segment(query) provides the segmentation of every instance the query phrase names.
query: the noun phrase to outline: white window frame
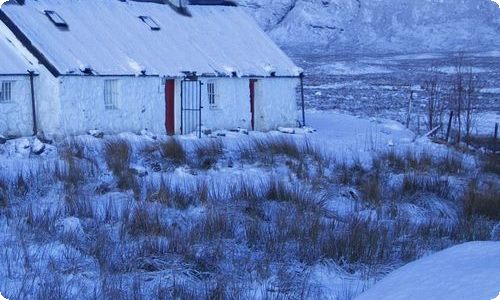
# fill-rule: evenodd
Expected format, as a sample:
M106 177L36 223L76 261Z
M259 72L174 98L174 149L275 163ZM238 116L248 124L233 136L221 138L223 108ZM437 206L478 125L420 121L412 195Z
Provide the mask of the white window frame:
M13 101L13 89L15 81L11 80L4 80L0 81L0 103L12 103Z
M211 108L217 108L218 98L216 81L208 81L207 84L207 97L210 109Z
M115 79L106 79L104 82L104 88L103 92L104 96L104 104L105 110L111 111L114 110L118 110L119 108L119 80Z

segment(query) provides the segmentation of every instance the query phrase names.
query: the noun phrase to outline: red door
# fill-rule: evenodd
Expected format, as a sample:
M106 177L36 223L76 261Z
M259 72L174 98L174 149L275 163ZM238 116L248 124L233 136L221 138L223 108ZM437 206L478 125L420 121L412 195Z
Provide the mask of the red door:
M258 81L255 79L251 79L249 84L250 92L250 100L251 118L251 124L252 130L255 130L255 83Z
M175 95L175 80L167 80L165 86L165 93L166 113L166 117L165 121L166 131L168 135L174 135L175 133L175 119L174 121L175 113L175 107L174 103Z

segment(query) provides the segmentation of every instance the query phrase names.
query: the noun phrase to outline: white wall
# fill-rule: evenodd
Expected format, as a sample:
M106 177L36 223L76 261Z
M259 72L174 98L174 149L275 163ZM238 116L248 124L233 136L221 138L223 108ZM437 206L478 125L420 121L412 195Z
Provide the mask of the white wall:
M247 129L251 129L250 99L249 80L238 78L218 78L216 79L203 79L202 94L202 105L204 108L202 112L202 117L203 125L208 128L219 129L230 129L239 127ZM216 103L213 107L209 103L207 88L207 82L215 82Z
M256 84L255 101L255 129L259 131L267 131L276 129L279 127L293 127L297 126L298 115L297 98L296 90L299 83L299 78L266 78L258 80Z
M33 123L32 116L31 93L31 88L29 76L0 76L0 85L2 81L13 81L11 95L13 101L5 103L0 101L0 134L6 136L25 136L32 135Z
M250 95L249 78L201 78L202 86L202 125L207 128L214 129L230 129L239 127L247 129L251 129ZM296 89L299 83L299 78L259 78L256 84L255 105L255 129L261 131L267 131L276 129L281 126L296 126L298 118L297 111L297 106ZM181 120L180 116L181 112L181 79L176 80L176 132L180 133ZM208 99L207 83L215 81L216 87L216 106L211 106Z
M82 134L91 129L98 129L108 133L116 133L128 131L137 132L146 128L155 133L165 134L165 111L164 88L159 77L110 77L76 76L66 76L59 78L59 91L61 111L59 125L60 133L67 134ZM104 102L104 81L111 79L118 80L119 91L118 102L118 110L106 110Z
M48 135L56 135L61 133L60 120L62 115L59 94L59 79L54 77L50 72L40 65L38 69L39 76L35 77L35 82L36 108L37 115L38 131Z
M137 132L146 128L157 134L165 134L165 98L164 83L159 77L109 77L87 76L66 76L55 78L45 70L40 70L40 76L35 78L35 84L39 129L49 136L83 134L90 129L98 129L108 133L117 133L126 131ZM202 78L202 126L213 129L230 129L239 127L251 130L249 78ZM259 78L256 85L255 106L255 129L262 131L273 130L280 126L295 126L297 118L296 89L299 80L292 78ZM0 132L7 135L30 135L32 126L31 113L31 100L29 78L27 77L16 82L16 103L0 105L0 110L6 118L0 119ZM109 79L116 79L119 83L118 110L106 110L104 103L104 82ZM181 108L181 79L176 79L175 115L176 133L180 134ZM208 103L207 82L216 82L216 105L212 107Z

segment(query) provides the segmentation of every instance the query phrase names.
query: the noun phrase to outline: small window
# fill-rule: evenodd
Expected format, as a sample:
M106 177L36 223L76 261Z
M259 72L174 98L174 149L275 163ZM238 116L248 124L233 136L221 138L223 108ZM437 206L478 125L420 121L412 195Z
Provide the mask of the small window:
M152 18L148 16L140 16L139 18L150 27L151 30L156 31L160 30L161 29L158 23Z
M1 81L0 92L0 103L6 103L11 102L13 101L12 97L12 93L13 81Z
M117 110L118 108L118 95L119 97L118 88L118 80L105 80L104 85L104 99L105 109L108 110Z
M68 24L66 22L57 12L49 10L46 10L45 13L50 20L58 27L64 28L68 28Z
M216 87L214 82L208 82L207 85L207 91L209 104L211 107L215 107L216 105Z

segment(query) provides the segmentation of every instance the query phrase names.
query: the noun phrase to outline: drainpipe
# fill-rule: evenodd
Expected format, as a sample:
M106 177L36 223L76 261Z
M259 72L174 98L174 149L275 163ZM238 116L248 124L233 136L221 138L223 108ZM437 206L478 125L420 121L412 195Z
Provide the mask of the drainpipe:
M36 112L36 104L35 97L34 84L34 80L35 72L31 70L29 71L31 90L31 100L32 108L33 128L33 134L34 136L37 135L38 131L37 121Z
M300 73L300 82L301 96L302 114L302 126L304 127L306 126L305 113L305 107L304 90L304 72Z

